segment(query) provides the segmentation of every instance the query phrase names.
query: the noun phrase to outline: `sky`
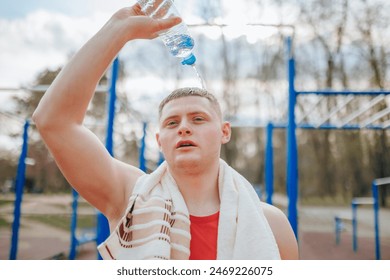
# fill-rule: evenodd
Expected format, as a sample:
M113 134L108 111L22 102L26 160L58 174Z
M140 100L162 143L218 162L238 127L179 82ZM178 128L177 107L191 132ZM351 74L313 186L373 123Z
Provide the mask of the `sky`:
M0 88L27 86L34 80L36 74L44 68L56 68L66 62L70 54L74 52L102 26L117 9L133 4L136 0L115 0L111 1L103 0L69 0L65 1L55 0L2 0L0 12ZM222 1L226 7L224 11L224 22L231 23L248 21L250 11L257 15L256 11L250 7L236 5L237 1L231 0ZM176 5L184 20L188 23L199 23L200 19L196 15L194 5L197 0L176 0Z
M4 19L24 18L31 13L38 10L46 10L52 12L61 13L73 16L82 16L86 15L92 11L107 11L111 9L112 11L116 8L118 8L134 1L125 1L117 0L113 1L99 0L85 0L81 1L69 0L65 1L55 0L2 0L2 8L0 11L0 17Z
M0 11L0 87L13 87L26 86L34 80L36 73L47 67L55 68L64 63L69 55L76 50L101 27L113 12L120 7L126 5L128 1L119 0L113 1L88 0L78 1L73 0L63 1L38 0L34 1L28 0L2 0L2 7Z
M16 94L22 95L24 91L15 91L15 89L30 88L37 78L38 74L47 69L55 70L63 66L76 51L91 37L97 32L116 10L134 4L136 0L69 0L65 1L55 0L1 0L0 19L0 112L12 112L13 105L12 96ZM231 29L231 36L242 35L242 24L250 22L277 23L278 18L272 16L272 12L263 12L262 18L258 19L259 12L256 5L237 5L237 0L223 0L224 9L221 13L221 22L237 26ZM198 15L199 11L198 4L203 0L176 0L175 4L184 21L190 24L203 22ZM153 83L157 87L161 87L161 84Z

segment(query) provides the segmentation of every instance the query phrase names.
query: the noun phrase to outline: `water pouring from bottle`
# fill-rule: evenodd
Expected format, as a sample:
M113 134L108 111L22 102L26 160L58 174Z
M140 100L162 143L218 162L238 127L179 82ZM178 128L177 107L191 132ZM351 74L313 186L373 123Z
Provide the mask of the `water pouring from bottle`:
M181 64L192 66L200 82L202 89L206 89L204 81L195 65L196 58L192 52L194 45L194 40L190 34L187 25L183 22L182 22L168 30L160 33L159 37L172 55L182 59ZM138 0L142 10L145 14L155 19L168 18L174 16L180 16L172 0Z

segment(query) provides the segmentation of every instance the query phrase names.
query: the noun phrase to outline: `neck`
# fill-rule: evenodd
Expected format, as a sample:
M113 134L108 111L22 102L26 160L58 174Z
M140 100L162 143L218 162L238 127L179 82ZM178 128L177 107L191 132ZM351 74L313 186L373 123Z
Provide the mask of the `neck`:
M191 171L181 170L170 170L171 175L173 176L185 201L190 214L196 216L204 216L213 214L219 211L220 204L218 183L219 161L218 161L210 167L197 169L195 172L193 168Z

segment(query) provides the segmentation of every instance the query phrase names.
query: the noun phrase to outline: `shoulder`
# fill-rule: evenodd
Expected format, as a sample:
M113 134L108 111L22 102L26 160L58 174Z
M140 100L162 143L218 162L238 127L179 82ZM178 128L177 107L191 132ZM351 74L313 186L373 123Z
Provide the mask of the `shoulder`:
M119 182L115 187L118 191L115 200L108 204L107 203L107 208L104 213L108 219L110 224L115 224L121 219L124 214L129 202L129 199L137 182L139 178L145 175L143 171L131 165L125 163L115 159L115 168L116 172L115 174Z
M278 208L267 203L261 202L261 207L275 237L280 253L282 259L297 259L299 258L297 241L295 235L287 218L285 214Z

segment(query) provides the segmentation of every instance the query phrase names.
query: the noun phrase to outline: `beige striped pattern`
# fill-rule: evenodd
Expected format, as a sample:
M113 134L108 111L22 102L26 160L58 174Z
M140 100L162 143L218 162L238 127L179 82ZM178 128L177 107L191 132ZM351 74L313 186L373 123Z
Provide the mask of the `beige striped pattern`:
M175 198L179 201L174 201L175 196L172 197L171 192L178 192L177 186L169 175L165 177L165 188L160 182L165 173L165 169L160 168L150 175L145 175L138 180L133 193L129 200L129 205L124 216L119 224L107 240L98 247L100 253L104 259L188 259L190 253L189 249L190 241L190 223L187 208L181 209L173 205L185 205L181 196ZM161 180L156 180L156 176Z
M185 260L189 258L190 252L190 228L189 213L183 198L174 180L168 171L165 161L157 170L150 174L140 177L129 200L128 208L125 215L112 233L98 248L103 259L129 259L144 260L148 259L171 260ZM219 223L217 247L217 259L281 259L275 239L262 211L259 200L252 186L239 174L221 160L219 174L219 192L221 201Z

